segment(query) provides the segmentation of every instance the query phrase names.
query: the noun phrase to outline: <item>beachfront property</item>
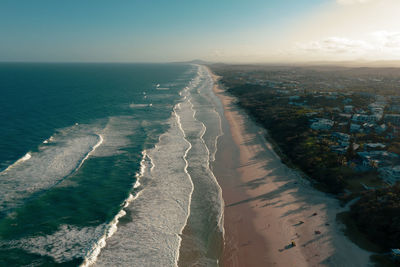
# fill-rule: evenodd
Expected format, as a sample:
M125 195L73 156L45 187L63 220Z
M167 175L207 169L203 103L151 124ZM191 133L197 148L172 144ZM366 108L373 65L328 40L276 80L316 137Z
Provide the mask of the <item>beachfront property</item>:
M371 123L372 122L376 122L380 120L381 118L381 116L379 115L374 114L374 115L356 114L355 113L352 117L352 121L356 122L360 122L364 123L367 122Z
M373 168L377 168L390 166L399 161L400 156L392 152L384 151L378 150L380 151L371 151L357 152L358 156L362 159L362 164L364 167Z
M345 105L344 108L344 112L347 113L352 113L353 111L354 106L350 105Z
M362 130L361 125L353 123L351 123L350 126L350 132L353 133L358 132L362 132Z
M400 126L400 114L386 114L384 117L384 121L388 123L390 123L397 126Z
M365 143L367 144L363 144L365 145L363 146L365 151L369 151L379 149L383 149L387 146L385 144L379 143Z
M375 132L378 134L380 134L384 133L387 129L387 125L385 124L380 124L382 125L377 125L375 128Z
M332 133L332 138L341 142L348 142L350 141L350 137L352 137L348 134L339 132L336 132Z
M398 166L390 167L392 166L387 167L383 167L378 169L380 176L386 183L393 185L397 182L400 181L400 165L396 165Z
M334 121L328 119L322 118L316 118L318 119L314 119L314 123L313 121L310 127L314 130L330 130L334 124Z

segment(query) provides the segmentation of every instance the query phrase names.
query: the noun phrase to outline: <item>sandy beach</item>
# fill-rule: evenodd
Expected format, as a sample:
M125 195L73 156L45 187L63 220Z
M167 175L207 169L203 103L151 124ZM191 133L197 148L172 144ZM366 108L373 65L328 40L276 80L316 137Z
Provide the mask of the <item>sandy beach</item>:
M283 164L264 137L264 130L258 126L242 111L234 105L234 98L226 93L217 84L218 77L214 75L215 86L214 91L221 101L224 108L224 114L222 123L224 134L218 141L218 150L213 170L222 188L225 205L224 221L225 231L225 247L222 259L222 266L353 266L370 266L369 259L370 253L361 249L350 241L343 233L343 225L336 221L336 214L344 210L336 199L311 187L308 181L303 178L295 171ZM296 246L289 246L293 240Z

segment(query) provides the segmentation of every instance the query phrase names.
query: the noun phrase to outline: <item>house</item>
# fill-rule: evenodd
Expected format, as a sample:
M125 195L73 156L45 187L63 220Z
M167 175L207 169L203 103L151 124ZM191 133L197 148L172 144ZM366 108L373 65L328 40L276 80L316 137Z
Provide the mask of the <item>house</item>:
M335 153L343 155L346 154L346 153L348 149L348 147L340 146L331 146L331 151Z
M391 165L399 160L399 156L396 154L391 152L383 151L366 151L362 152L357 152L358 156L362 159L362 163L364 167L374 168L390 166Z
M392 185L399 181L400 181L400 165L396 165L398 166L390 167L383 167L378 169L380 176L385 182Z
M347 113L351 113L353 110L353 106L351 105L345 105L344 108L344 112Z
M348 104L352 102L352 99L351 98L347 98L343 100L344 105L345 104Z
M379 116L375 115L356 114L355 113L352 117L352 120L356 122L375 122L379 120Z
M340 112L339 116L344 118L349 119L352 117L351 114L341 113Z
M387 122L389 122L395 125L400 126L400 114L386 114L384 117L384 121Z
M363 132L368 133L372 132L376 126L376 124L372 123L365 123L361 126L363 126Z
M391 110L389 111L400 112L400 105L393 105L392 106L391 105L389 109Z
M334 100L337 99L337 96L331 95L325 96L326 99Z
M321 118L319 118L315 120L316 121L312 123L310 127L314 130L327 130L331 129L334 124L334 121L327 119Z
M400 259L400 249L392 249L391 252L391 256L392 256L394 260L399 261Z
M353 123L351 123L350 126L350 132L360 132L362 131L361 126L361 125Z
M305 114L307 117L310 117L318 114L318 112L309 112Z
M350 144L349 143L345 144L347 143L342 143L341 145L335 146L331 146L331 151L336 153L338 154L342 154L342 155L347 153L348 149ZM353 144L353 149L354 151L358 149L360 146L357 144Z
M379 134L380 134L386 131L387 129L387 128L386 124L382 124L375 127L375 132Z
M294 100L299 100L300 98L300 96L296 95L292 96L291 97L290 95L289 100L293 101Z
M287 90L278 89L276 92L280 94L289 94L290 92L291 91Z
M369 151L379 149L383 149L387 146L381 143L367 143L365 144L364 145L364 149L365 151Z
M332 132L332 138L333 138L339 141L345 142L349 142L350 140L350 135L345 133L338 132L334 132L333 134Z

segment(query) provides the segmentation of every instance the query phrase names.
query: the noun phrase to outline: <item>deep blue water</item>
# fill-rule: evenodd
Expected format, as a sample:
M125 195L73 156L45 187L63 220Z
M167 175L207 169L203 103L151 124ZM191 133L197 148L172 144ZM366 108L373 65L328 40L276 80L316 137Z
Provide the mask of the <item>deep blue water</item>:
M108 228L109 223L118 213L128 196L136 193L133 188L142 158L142 151L152 148L158 142L160 135L168 129L174 106L181 100L180 92L196 74L195 68L189 65L167 64L43 64L1 63L0 68L0 266L74 266L79 265Z

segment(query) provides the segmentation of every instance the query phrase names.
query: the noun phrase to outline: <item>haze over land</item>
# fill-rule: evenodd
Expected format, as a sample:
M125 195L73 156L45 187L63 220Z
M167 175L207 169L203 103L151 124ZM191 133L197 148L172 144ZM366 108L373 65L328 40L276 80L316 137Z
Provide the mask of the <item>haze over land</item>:
M216 62L269 62L360 61L400 60L400 19L397 13L400 8L400 2L396 0L337 0L263 1L259 0L243 1L238 0L210 1L125 1L117 4L102 0L94 3L76 1L58 2L43 0L33 2L26 1L1 1L0 6L0 32L2 39L0 46L0 61L99 62L161 62L190 60L196 58Z

